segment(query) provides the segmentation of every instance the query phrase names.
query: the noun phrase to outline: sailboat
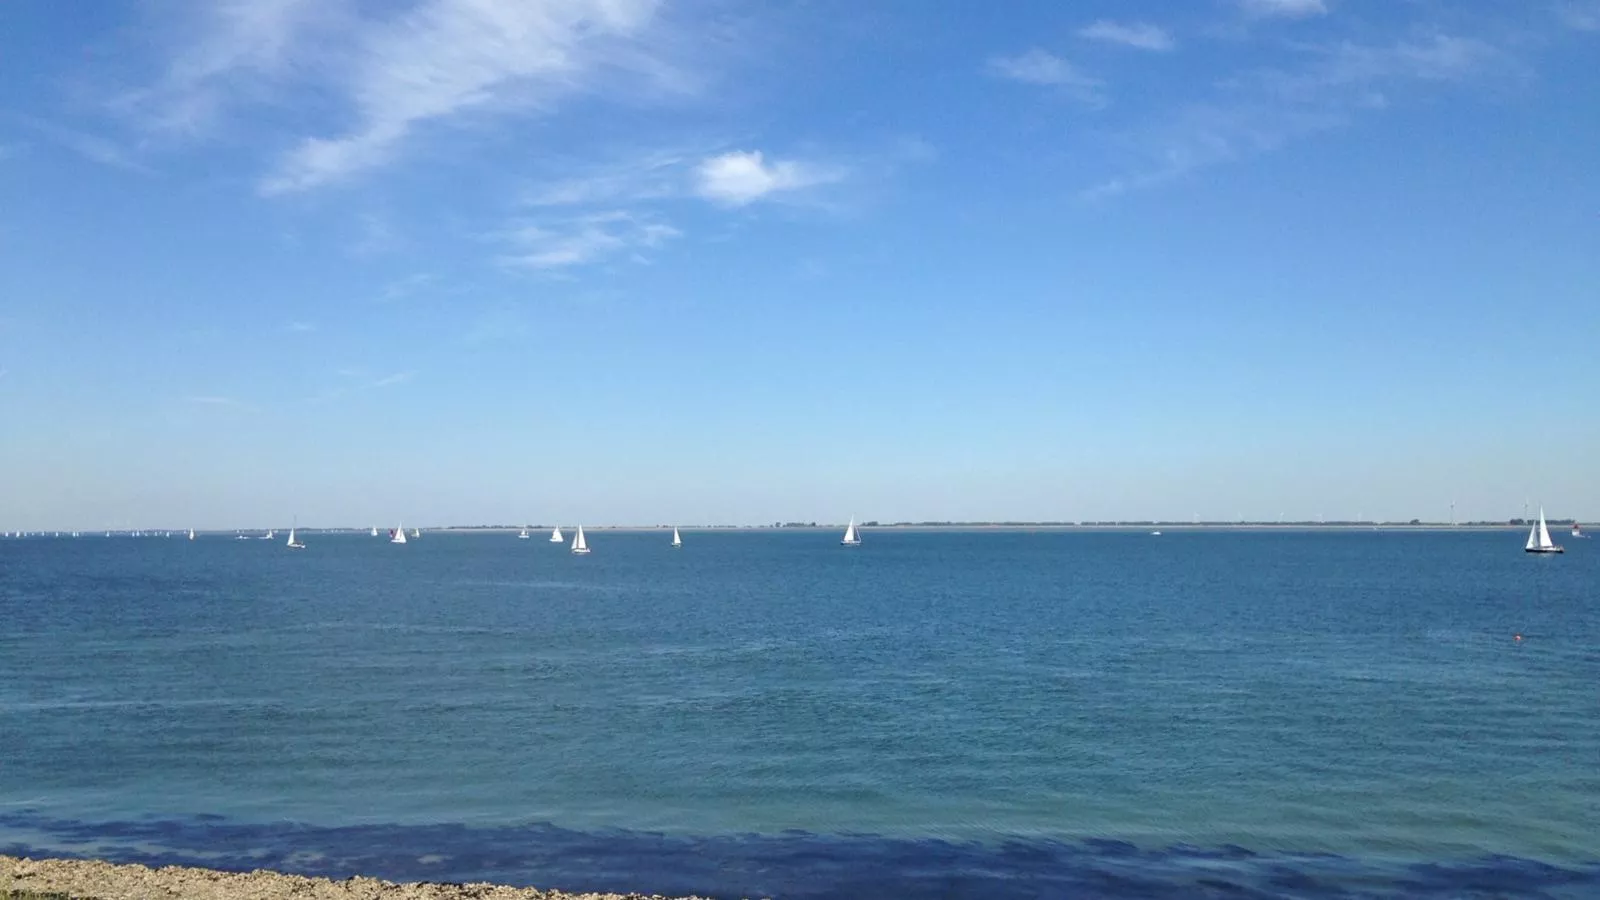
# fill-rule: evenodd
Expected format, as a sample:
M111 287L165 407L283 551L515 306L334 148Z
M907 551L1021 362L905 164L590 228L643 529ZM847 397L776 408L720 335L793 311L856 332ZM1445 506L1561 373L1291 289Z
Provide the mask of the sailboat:
M1588 537L1581 530L1579 523L1574 521L1571 528L1571 537L1578 539L1582 539Z
M420 529L414 527L411 537L414 539L420 538Z
M1554 544L1549 534L1543 510L1541 506L1537 524L1531 528L1525 548L1525 552L1534 553L1560 553L1564 552L1562 547Z
M519 534L518 535L518 539L525 540L530 539L530 535L527 526L523 526Z
M188 540L193 541L197 538L195 532L192 528L188 530Z
M296 529L291 527L286 546L290 549L305 549L305 544L296 539Z
M841 541L841 545L850 546L860 545L861 540L858 534L852 517Z
M396 544L403 544L407 543L407 537L402 525L391 534L390 542Z
M261 540L267 540L269 541L275 539L275 530L269 529L264 535L259 538Z
M675 526L673 529L673 535L671 545L674 548L681 548L682 543L678 528Z
M370 536L374 537L378 537L379 535L378 529L375 526L370 529Z
M556 543L563 543L565 540L559 527L558 526L553 529L549 542Z
M588 554L590 551L587 545L584 532L581 524L579 524L573 541L571 547L571 552L575 554Z

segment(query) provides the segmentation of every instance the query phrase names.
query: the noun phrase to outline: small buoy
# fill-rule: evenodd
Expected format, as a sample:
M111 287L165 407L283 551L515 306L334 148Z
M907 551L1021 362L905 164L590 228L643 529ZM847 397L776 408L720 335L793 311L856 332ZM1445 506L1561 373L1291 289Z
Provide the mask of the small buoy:
M1518 642L1522 641L1523 637L1521 633L1516 633L1514 636L1514 640Z

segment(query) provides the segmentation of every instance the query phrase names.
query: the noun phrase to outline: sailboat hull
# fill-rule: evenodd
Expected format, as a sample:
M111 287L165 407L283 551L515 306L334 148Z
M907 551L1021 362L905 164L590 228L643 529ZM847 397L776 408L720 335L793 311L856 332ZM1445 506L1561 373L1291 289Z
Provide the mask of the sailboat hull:
M1541 554L1559 554L1564 553L1564 549L1560 546L1545 547L1547 548L1533 547L1524 548L1526 553Z

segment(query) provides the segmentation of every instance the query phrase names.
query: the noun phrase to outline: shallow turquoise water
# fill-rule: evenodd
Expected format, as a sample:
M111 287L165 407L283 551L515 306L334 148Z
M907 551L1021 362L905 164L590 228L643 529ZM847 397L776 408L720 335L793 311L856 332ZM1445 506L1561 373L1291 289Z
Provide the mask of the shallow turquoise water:
M1333 854L1355 868L1506 857L1590 873L1600 852L1600 548L1575 540L1560 559L1525 556L1520 534L1463 532L869 533L862 548L840 548L833 532L685 533L686 548L673 552L664 533L592 533L590 557L507 535L430 535L400 548L365 536L307 535L303 554L259 541L112 538L0 541L0 847L244 853L250 841L292 848L283 831L369 827L375 848L450 822L492 831L545 823L574 834L661 832L664 840L715 841L800 830L824 840L945 841L961 847L1112 839L1129 852L1232 847L1267 856ZM128 829L139 822L218 822L183 848ZM483 864L471 872L536 879L546 869ZM658 889L647 868L606 885ZM749 891L712 873L690 888ZM345 857L360 849L360 832L333 831Z

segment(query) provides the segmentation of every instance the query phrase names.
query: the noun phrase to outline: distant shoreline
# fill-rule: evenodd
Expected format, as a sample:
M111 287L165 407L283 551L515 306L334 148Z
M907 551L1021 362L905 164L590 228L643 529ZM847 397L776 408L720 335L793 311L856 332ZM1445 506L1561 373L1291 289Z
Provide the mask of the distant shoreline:
M458 884L421 882L399 883L359 876L339 881L260 870L244 873L183 866L148 867L141 864L115 864L98 860L32 859L0 855L0 898L17 897L42 900L131 900L156 897L202 900L358 900L393 898L397 900L636 900L666 900L658 895L602 893L570 893L485 883Z
M1147 529L1201 531L1374 531L1504 531L1526 529L1528 523L1476 523L1452 525L1447 523L1276 523L1255 522L1233 523L1151 522L1128 521L1070 523L1052 522L1030 523L857 523L857 528L876 532L893 531L921 532L936 531L1119 531ZM675 527L684 531L744 532L767 531L796 532L825 532L842 531L847 523L832 523L780 525L585 525L586 531L641 532L668 531ZM490 526L445 526L430 529L439 533L519 533L520 527ZM1571 522L1548 521L1550 528L1569 529ZM323 529L327 531L366 531L362 529ZM543 532L554 526L535 526Z
M1451 531L1518 531L1530 528L1531 522L1475 522L1456 524L1437 522L1199 522L1131 521L1103 522L1016 522L884 523L870 521L857 523L856 528L870 532L1036 532L1040 531L1091 532L1149 530L1202 532L1207 531L1357 532L1388 531L1446 532ZM676 527L687 532L842 532L847 523L807 523L767 524L763 525L623 524L617 525L585 524L585 530L595 532L664 532ZM143 529L141 534L125 531L84 531L79 534L51 530L28 532L22 538L78 537L85 539L130 537L182 539L188 529ZM419 526L424 540L428 534L517 534L522 526L485 525L481 526ZM197 536L209 538L242 536L254 541L265 531L264 527L196 530ZM298 526L300 533L369 535L369 527L329 526ZM547 543L551 525L529 526L530 540ZM1565 533L1574 523L1571 519L1546 520L1551 531ZM16 535L0 535L0 540L17 540ZM380 539L387 539L387 532L380 532Z

